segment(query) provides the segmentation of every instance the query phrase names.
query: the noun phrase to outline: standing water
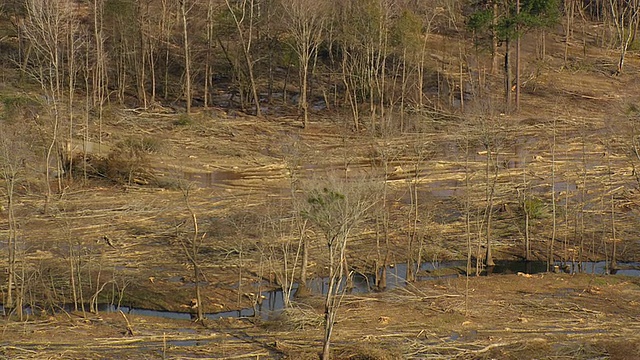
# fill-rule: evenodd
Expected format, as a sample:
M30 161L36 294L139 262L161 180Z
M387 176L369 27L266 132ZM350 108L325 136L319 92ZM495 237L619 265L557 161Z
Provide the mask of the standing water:
M235 318L242 318L253 317L257 315L266 320L278 315L284 308L284 292L280 289L262 292L262 303L256 307L257 313L251 308L206 314L206 319ZM606 262L583 262L563 267L565 272L576 273L581 269L583 273L599 275L610 274L629 276L640 276L640 262L618 263L616 270L607 270L609 266ZM464 273L466 266L466 261L449 261L438 263L425 263L421 265L417 278L418 281L425 281L456 277ZM496 266L485 270L482 275L501 274L507 274L520 272L530 274L545 273L547 267L545 262L496 261ZM168 319L185 320L191 319L192 315L184 312L161 311L103 304L97 310L105 312L114 312L120 310L128 314L159 317ZM387 290L406 287L406 264L398 264L387 267ZM360 294L371 292L375 290L375 277L369 274L353 273L353 288L348 292ZM307 287L312 293L326 295L329 278L316 278L307 282ZM299 284L293 284L292 301ZM33 309L26 307L25 314L34 314ZM434 275L439 271L443 271L450 275ZM0 306L0 313L4 313L4 307ZM69 312L71 307L64 309ZM559 267L563 264L555 263ZM471 268L475 271L475 265Z

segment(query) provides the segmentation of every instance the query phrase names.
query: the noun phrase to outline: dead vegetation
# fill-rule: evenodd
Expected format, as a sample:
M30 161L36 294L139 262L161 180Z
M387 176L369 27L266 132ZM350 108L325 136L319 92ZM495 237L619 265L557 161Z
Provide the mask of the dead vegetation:
M100 125L92 122L81 129L101 137L67 143L66 171L43 183L43 166L31 158L20 161L26 170L16 189L16 208L22 293L21 303L38 314L24 314L20 321L4 320L0 356L13 359L50 358L271 358L316 359L322 345L323 303L318 294L300 298L275 318L226 318L199 323L99 311L98 305L120 305L165 311L194 312L194 287L202 285L200 308L211 313L256 307L263 291L282 285L282 271L272 255L298 234L282 226L297 216L296 201L305 201L304 185L334 176L348 180L370 178L385 188L370 187L383 205L351 233L347 250L348 270L367 275L377 273L377 266L471 258L474 269L482 270L488 236L496 259L524 258L525 210L531 214L532 260L548 259L552 237L558 243L551 256L563 262L582 260L637 260L640 253L637 226L640 192L637 122L640 60L635 52L628 54L625 73L614 77L616 53L594 48L580 55L582 44L576 44L567 62L559 57L561 42L550 41L547 58L525 64L521 112L504 115L495 94L466 101L464 110L454 107L452 91L423 108L406 109L402 131L362 117L359 131L353 131L351 116L335 109L311 115L303 130L298 117L274 111L256 118L232 108L192 108L188 115L157 103L144 108L106 107ZM413 283L392 291L344 296L335 325L333 357L337 359L591 359L595 358L634 359L639 355L638 281L620 277L547 275L458 278ZM2 84L0 118L16 118L44 129L49 121L34 92L17 97L18 89ZM429 66L443 69L426 75L430 87L439 87L442 75L452 88L464 64L459 57L440 53L431 55ZM310 242L309 278L329 273L325 239L317 228L303 234ZM184 234L192 232L191 215L196 213L202 242L198 250L200 275L181 247ZM0 206L1 236L7 235L8 213ZM188 210L180 189L187 185L192 189ZM448 37L434 33L434 50L447 42ZM488 76L488 86L500 87L500 76ZM55 189L52 201L43 199L46 187ZM37 156L44 157L40 142L24 141L38 147ZM487 235L487 218L492 220L492 233ZM51 135L40 128L42 139ZM5 255L0 266L8 267Z
M396 359L400 358L443 359L544 359L561 358L584 359L603 357L614 359L632 359L637 356L640 325L636 318L640 285L635 279L586 275L563 275L546 274L527 277L515 275L471 278L468 283L469 295L465 296L467 284L465 277L438 282L423 282L388 293L346 296L336 329L333 356L337 359ZM171 321L128 314L125 320L120 314L112 313L86 317L75 314L63 315L21 323L5 322L3 338L7 343L0 348L4 356L18 359L71 358L108 355L124 358L175 358L199 356L230 359L241 358L314 358L318 356L322 326L308 310L289 311L274 320L224 318L199 324L176 320ZM301 300L299 309L304 309L306 300Z

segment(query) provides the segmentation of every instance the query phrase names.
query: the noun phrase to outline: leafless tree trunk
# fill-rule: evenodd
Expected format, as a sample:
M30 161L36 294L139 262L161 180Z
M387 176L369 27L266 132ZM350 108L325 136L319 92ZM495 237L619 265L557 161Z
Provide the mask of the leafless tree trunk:
M516 30L517 34L516 41L515 80L515 111L519 113L520 107L520 102L521 82L520 78L521 66L521 36L518 32L520 31L520 27L516 25ZM520 15L520 0L516 0L516 16Z
M337 317L337 312L346 288L344 280L348 275L349 271L345 266L347 244L351 233L365 218L370 208L374 206L377 200L372 194L377 192L371 190L374 184L366 180L350 183L331 179L325 186L319 186L315 189L310 191L308 197L308 208L304 212L310 221L321 230L327 242L329 261L329 281L325 303L325 323L322 356L323 360L330 359L330 347L333 330Z
M617 243L618 241L616 232L615 209L615 190L612 176L613 172L611 164L611 155L612 149L608 149L607 154L607 164L609 188L608 190L610 194L610 211L611 231L612 253L609 269L613 271L617 270L617 262L616 258L617 252Z
M523 209L525 217L525 252L524 257L526 261L531 261L531 250L530 227L530 213L531 207L530 203L531 201L528 197L529 190L529 186L526 175L527 171L527 168L526 157L522 164L523 170Z
M58 149L59 139L60 121L63 117L61 113L61 107L64 96L64 66L63 61L65 50L65 46L69 46L67 40L75 36L66 33L77 29L69 25L75 23L73 5L70 0L27 0L26 6L27 14L24 24L24 33L37 54L37 68L30 70L31 75L38 80L47 99L51 122L51 132L47 135L51 138L45 152L45 179L47 191L44 208L46 213L52 196L51 181L51 161ZM59 173L61 173L59 160L55 157Z
M417 69L418 85L418 105L421 110L424 106L424 73L426 68L427 50L428 42L432 29L432 24L438 14L437 9L433 9L436 10L428 18L427 16L423 25L424 30L422 46L422 50L420 53L420 58L419 65Z
M384 136L382 144L376 153L380 153L378 161L381 165L384 176L382 186L380 198L380 207L379 212L376 218L376 246L377 258L374 266L375 280L375 286L377 290L381 291L386 289L387 285L387 267L389 264L390 251L389 240L390 224L389 215L389 187L388 183L390 175L390 164L393 159L397 157L393 149L388 146L389 142ZM382 242L384 245L384 250L382 247Z
M15 188L22 170L20 163L15 161L14 153L15 149L4 128L0 127L0 139L2 148L0 150L0 174L5 183L4 194L7 206L6 210L8 217L7 221L8 225L7 248L8 252L7 283L7 292L3 304L6 310L13 310L15 297L13 291L16 284L15 280L16 276L16 258L18 234L18 226L15 211Z
M204 107L208 108L211 101L210 96L210 89L212 85L212 50L214 38L214 19L215 15L214 8L214 4L213 0L209 0L207 4L206 39L206 50L204 78Z
M174 1L165 0L161 0L161 6L162 10L160 27L161 29L161 37L163 45L164 55L163 90L163 97L166 101L168 99L169 83L170 54L170 40L172 35L172 31L174 27L174 16L172 16L172 12Z
M492 31L492 55L491 70L491 74L496 74L498 70L498 38L496 30ZM493 12L492 13L492 28L497 29L499 12L498 0L492 0L493 4L492 5Z
M90 87L90 75L92 71L90 65L90 45L86 44L85 48L84 63L84 69L83 73L84 77L85 94L84 115L84 122L83 141L87 144L90 140L89 134L90 134L89 128L90 120L91 101L92 93L89 91ZM88 178L88 147L84 147L83 156L83 162L82 166L83 172L83 180L86 185Z
M421 141L414 145L414 156L415 160L414 167L414 176L409 186L411 201L411 206L410 213L408 217L410 221L410 230L407 263L407 273L406 280L409 282L416 280L416 275L420 268L422 259L422 236L419 225L421 220L418 187L419 181L422 174L421 168L423 164L432 154L430 150L434 145L426 141ZM417 243L419 247L417 258L414 258L414 248Z
M305 238L307 237L306 230L306 225L307 221L302 220L300 216L294 216L286 228L280 218L270 219L268 225L271 229L272 237L266 241L268 242L273 240L277 241L268 245L269 249L269 261L271 270L275 275L278 285L282 291L284 307L289 308L292 306L291 301L296 274L299 266L301 266L301 258L303 257ZM301 279L298 285L298 291L305 292L306 290L304 283ZM308 266L303 262L302 266Z
M620 50L620 54L617 68L616 75L620 75L623 70L626 54L638 28L640 21L640 0L619 1L609 0L610 9L617 35L617 41L619 44Z
M103 21L103 12L104 0L93 0L93 22L94 30L95 52L95 61L92 80L93 94L93 107L97 106L98 121L99 125L98 132L98 143L102 145L102 125L104 104L107 97L107 88L108 78L106 70L106 54L104 48ZM98 155L102 154L99 146Z
M188 27L188 23L187 14L191 8L187 9L187 0L180 0L180 11L182 23L183 41L183 45L185 61L184 89L186 100L186 110L187 114L191 114L192 97L191 76L191 60L189 46Z
M360 119L359 102L357 82L355 70L357 61L357 55L349 49L344 49L342 56L342 65L341 67L343 83L345 87L345 95L352 111L354 128L355 132L360 130Z
M492 157L492 151L491 147L486 147L487 151L487 157L485 173L486 189L486 203L487 203L485 211L486 241L486 250L485 265L489 267L496 266L492 256L492 248L491 235L493 214L494 202L494 195L497 178L497 167L495 170L494 180L490 180L491 167L493 166Z
M584 220L586 212L587 179L587 160L586 137L585 133L586 129L585 119L583 117L583 122L581 132L581 143L582 147L581 152L581 179L582 177L580 212L580 231L579 229L580 240L578 260L579 264L579 271L582 272L584 271L582 264L584 257L585 228L585 224Z
M185 184L182 189L186 208L189 214L193 227L191 240L180 234L177 234L184 252L189 262L193 266L195 289L196 294L195 303L191 304L192 309L195 309L196 313L195 321L200 322L205 320L201 291L202 278L200 265L199 254L200 248L206 236L206 233L200 234L198 226L198 221L196 213L191 204L190 200L192 188L191 184Z
M146 87L147 76L148 47L149 41L147 41L146 37L151 36L149 29L146 29L146 25L148 21L149 14L148 13L149 8L140 1L135 1L136 11L136 17L137 37L133 45L134 49L133 51L135 68L135 81L138 101L142 102L142 107L146 109L149 105L148 103Z
M306 230L307 228L307 221L300 219L296 219L297 229L299 236L299 246L302 252L301 254L300 277L298 287L298 291L304 292L307 286L307 271L309 260L309 255L310 247L308 235Z
M3 225L3 230L6 234L6 249L7 253L6 264L6 288L3 292L4 305L5 311L15 310L22 318L22 304L24 297L25 279L24 272L24 258L20 251L22 242L20 220L23 216L20 211L20 198L22 191L18 191L21 184L32 175L27 164L33 163L35 156L32 145L34 141L29 122L19 118L9 120L5 119L0 122L0 184L0 199L4 204L3 208L6 213L6 225Z
M557 232L557 223L556 214L557 210L556 201L556 192L555 188L556 182L555 151L556 147L556 132L557 120L554 116L553 129L552 149L551 172L552 179L551 182L552 212L552 233L548 251L547 272L553 267L554 261L555 239Z
M371 124L372 129L379 129L383 131L384 124L385 98L386 63L388 55L388 47L389 31L392 13L395 3L382 0L376 3L376 16L374 19L377 26L365 41L365 45L368 62L367 71L369 99L370 106ZM380 124L376 123L379 116ZM377 109L377 108L379 108L379 115Z
M324 0L283 0L282 5L286 14L287 21L295 42L291 45L298 56L299 62L300 84L301 84L299 105L303 112L303 127L306 127L308 123L308 99L307 101L309 68L311 64L311 60L317 52L319 46L322 40L322 34L326 17L328 3Z
M490 267L495 265L492 255L492 226L494 203L498 174L498 157L500 145L499 127L496 120L490 116L485 116L479 119L481 142L483 145L486 153L485 172L485 206L483 220L484 231L485 232L486 250L485 265Z
M510 39L507 37L504 43L505 49L504 63L505 79L505 112L509 114L512 110L512 97L511 93L512 89L512 82L513 82L512 78L510 52L511 45L510 43Z
M256 116L262 116L254 73L254 60L252 59L251 52L253 37L255 17L254 11L256 5L254 0L242 0L238 2L237 6L233 6L230 2L230 0L225 0L227 7L231 14L235 24L242 49L243 54L246 65L255 107L255 112ZM246 30L242 28L246 26Z
M83 39L79 37L77 38L79 26L75 18L70 16L71 17L67 17L66 32L67 39L66 40L67 46L66 57L68 89L67 94L68 130L68 142L73 149L74 127L74 99L77 77L78 68L76 65L77 60L76 51L82 46L84 46ZM59 164L58 169L59 174L58 178L59 188L63 188L61 182L62 180L63 164ZM71 170L73 161L73 157L69 156L69 162L68 166ZM66 175L70 178L72 178L73 171L69 171Z
M567 65L569 49L569 43L571 39L573 32L573 27L575 7L575 0L568 0L564 2L564 9L566 21L565 30L565 36L564 63L565 68Z

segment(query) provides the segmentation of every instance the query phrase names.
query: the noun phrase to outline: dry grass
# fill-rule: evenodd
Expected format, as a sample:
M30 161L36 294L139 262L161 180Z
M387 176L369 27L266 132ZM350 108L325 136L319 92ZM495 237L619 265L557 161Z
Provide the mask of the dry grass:
M640 324L636 318L640 293L640 285L630 279L581 275L546 275L527 278L515 275L470 278L469 296L465 297L466 278L458 278L436 286L432 282L416 283L412 290L347 297L339 315L334 337L334 359L397 359L401 358L442 359L590 359L596 357L619 359L637 359ZM321 318L321 312L293 310L265 326L256 326L250 321L227 319L206 322L206 327L185 321L170 321L127 314L127 322L118 314L90 315L86 318L73 315L20 323L5 322L3 339L7 342L0 350L6 356L13 358L72 358L104 355L138 359L143 353L148 358L176 358L200 356L208 357L239 358L246 356L273 358L313 358L320 351L322 328L315 319Z
M390 263L405 262L411 230L411 184L418 185L422 254L428 259L466 258L465 195L470 195L473 249L482 241L487 152L480 142L488 134L497 145L492 154L498 157L495 192L494 246L498 258L513 258L522 255L522 218L519 209L524 179L545 208L533 224L534 257L545 258L550 231L551 157L555 157L555 181L572 187L558 189L559 200L569 200L569 217L559 208L557 241L567 240L568 248L556 251L558 256L577 253L576 218L584 196L586 253L594 260L611 248L610 202L613 194L616 235L621 258L637 260L640 249L637 239L638 185L634 176L637 159L630 155L630 106L640 102L639 61L637 54L628 54L627 72L616 78L610 74L617 54L591 48L585 57L580 43L571 47L568 64L561 59L562 43L551 41L545 61L527 61L523 69L525 83L520 114L501 115L499 97L468 103L466 113L407 115L412 132L383 134L371 129L356 133L347 130L351 120L342 115L314 118L304 131L292 117L260 119L213 109L187 117L160 109L149 112L109 109L103 129L107 146L131 142L148 150L144 139L157 139L145 160L143 173L156 182L123 186L108 178L86 184L79 178L64 182L45 215L42 180L34 180L21 185L16 197L26 271L32 273L27 290L46 293L52 302L70 302L68 279L70 259L76 259L82 273L93 282L85 285L85 299L93 296L99 284L109 284L102 294L107 302L123 287L125 304L148 308L179 310L193 298L192 270L177 239L188 232L189 220L180 186L189 181L197 186L191 202L207 239L201 253L202 269L209 284L204 289L206 311L220 311L251 306L243 295L274 275L266 264L264 243L278 243L263 230L291 216L291 195L302 180L337 174L354 179L361 175L376 176L387 183L388 249ZM624 278L552 275L528 277L513 276L470 279L468 290L464 279L419 283L394 292L345 297L335 335L336 359L436 358L441 359L508 359L639 358L638 283ZM275 320L257 327L253 322L227 319L209 323L206 329L190 323L131 316L128 324L117 314L84 317L62 315L20 323L5 322L0 358L168 358L215 357L318 358L322 317L318 300L307 299ZM350 239L349 258L358 271L369 272L377 254L374 221L369 221ZM312 231L311 275L322 275L326 270L325 245L318 234ZM487 80L500 92L502 78ZM454 56L447 71L459 69ZM56 293L46 290L54 285L64 289ZM102 240L106 234L114 243L110 246ZM444 39L434 36L435 49ZM134 336L124 337L129 325ZM186 342L197 342L199 346L182 346Z

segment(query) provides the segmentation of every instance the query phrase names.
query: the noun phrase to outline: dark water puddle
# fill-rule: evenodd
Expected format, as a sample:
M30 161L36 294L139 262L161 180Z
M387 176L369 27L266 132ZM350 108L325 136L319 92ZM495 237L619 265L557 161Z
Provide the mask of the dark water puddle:
M274 319L284 308L284 294L281 289L260 292L263 298L262 303L256 307L258 313L255 313L253 308L205 314L207 318L212 320L224 318L245 318L258 316L265 320ZM431 281L435 280L453 278L463 275L466 269L466 261L431 262L423 263L417 273L417 281ZM483 271L483 275L511 274L520 272L530 274L546 273L547 266L546 262L538 261L531 262L509 261L497 261L495 266ZM407 287L406 276L407 265L403 263L387 267L387 290ZM355 294L364 294L375 291L375 276L368 274L354 273L352 281L353 288L348 293ZM120 307L123 312L132 314L186 320L191 319L191 315L187 313L148 310L125 307ZM603 275L614 271L607 272L608 265L604 262L583 262L581 265L584 273ZM307 282L307 287L312 293L325 295L327 291L329 278L317 278ZM616 274L630 276L640 276L640 261L631 263L619 263ZM565 268L566 272L578 272L579 264L575 263L572 268ZM291 295L292 301L299 284L294 284ZM117 311L115 307L111 306L102 311ZM474 265L471 272L475 271ZM559 267L563 264L557 263Z
M637 277L640 276L640 262L636 262L618 263L614 269L611 269L610 264L603 261L599 262L586 262L571 264L567 264L566 267L565 272L578 273L582 269L582 273L593 274L603 274L620 275Z

